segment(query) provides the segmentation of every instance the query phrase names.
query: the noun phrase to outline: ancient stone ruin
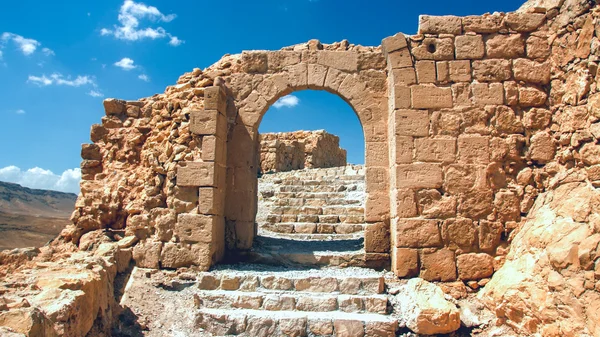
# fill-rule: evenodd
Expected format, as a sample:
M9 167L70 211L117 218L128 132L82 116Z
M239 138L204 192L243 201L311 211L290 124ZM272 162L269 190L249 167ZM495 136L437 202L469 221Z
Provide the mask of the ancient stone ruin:
M260 149L260 170L262 173L271 172L279 172L295 170L306 168L319 168L338 167L346 165L346 150L340 148L339 141L339 137L328 133L324 130L316 131L301 131L282 133L265 133L259 135Z
M226 56L208 68L184 74L163 93L137 101L105 100L106 116L90 130L92 143L82 146L82 187L70 225L52 245L33 251L0 253L5 278L0 305L0 324L32 336L84 336L137 327L160 335L162 326L176 327L155 312L172 312L184 334L272 336L279 335L393 336L408 329L419 334L451 333L462 327L470 333L500 329L499 335L600 336L600 121L600 10L593 0L531 0L516 12L466 16L420 16L418 35L406 36L400 33L383 39L380 47L364 47L344 41L325 45L316 40L275 51L251 51ZM273 193L311 193L311 197L263 195L258 189L261 153L259 125L268 108L282 96L304 89L325 90L341 97L352 107L362 124L365 146L364 185L364 198L351 213L351 203L337 214L321 214L331 200L354 200L345 194L316 198L317 186L335 186L346 173L322 174L273 182ZM328 266L349 267L318 270L270 269L244 270L236 261L294 266ZM272 204L301 202L317 209L316 214L295 214L294 207ZM311 249L317 235L332 235L325 248ZM266 207L276 211L258 212L259 196ZM265 230L287 236L263 237Z

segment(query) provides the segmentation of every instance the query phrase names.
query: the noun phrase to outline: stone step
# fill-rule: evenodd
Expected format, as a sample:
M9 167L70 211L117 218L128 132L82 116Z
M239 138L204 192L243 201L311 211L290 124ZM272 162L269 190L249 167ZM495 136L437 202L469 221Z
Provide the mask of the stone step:
M270 223L267 222L260 225L261 228L277 233L292 234L350 234L364 231L365 226L364 224L334 223L323 223L301 222L292 222Z
M363 336L395 336L398 325L398 320L390 316L375 314L354 314L342 312L313 312L281 311L277 312L246 309L232 309L228 310L216 309L199 309L196 313L196 322L198 327L203 329L215 336L240 335L257 337L278 336L342 336L346 337Z
M354 224L360 224L364 223L364 215L322 215L300 214L297 215L293 214L287 214L283 215L277 214L268 214L264 217L265 223L316 223L333 224L337 223Z
M349 186L345 184L330 184L326 185L305 186L305 185L300 186L288 185L283 185L279 187L279 192L343 192L347 190L353 190L352 186Z
M317 179L317 180L297 178L293 179L286 179L282 181L279 185L286 186L323 186L336 184L339 185L362 184L365 182L364 177L346 176L341 176L328 179Z
M275 231L268 230L263 227L259 227L258 234L263 236L280 238L292 240L309 241L328 241L351 240L357 240L365 236L363 231L348 234L344 234L332 233L326 234L316 233L312 234L292 233L282 233Z
M246 263L254 263L292 267L304 266L319 267L328 266L347 267L351 266L358 267L365 267L377 269L389 268L388 259L383 257L377 260L367 259L364 249L364 239L354 240L316 241L301 241L274 237L256 236L253 248L249 251L239 251L233 258L238 259Z
M278 206L307 206L320 207L329 205L330 206L356 206L361 204L360 200L342 198L320 199L289 198L278 198L273 201L273 205Z
M365 296L383 294L385 290L385 281L381 272L362 268L350 268L344 269L336 268L302 269L289 270L278 267L274 268L262 265L252 265L251 269L243 270L250 265L246 264L242 266L236 264L231 267L219 264L215 270L208 272L201 272L196 275L197 288L204 291L224 291L261 292L266 293L273 292L278 294L287 293L310 294L317 294L321 293L330 294L360 295Z
M271 209L271 214L278 215L334 215L338 216L343 215L354 215L359 216L364 215L364 207L356 206L327 206L323 207L303 206L276 206Z
M198 308L219 309L248 309L274 311L332 312L337 311L348 313L365 313L388 314L388 297L384 295L335 295L324 293L319 294L283 291L270 291L266 292L258 291L253 292L239 291L213 290L194 293L195 302Z
M344 198L347 194L343 192L275 192L274 197L278 199L291 198L301 198L306 200L309 199L320 199L327 200L331 199Z

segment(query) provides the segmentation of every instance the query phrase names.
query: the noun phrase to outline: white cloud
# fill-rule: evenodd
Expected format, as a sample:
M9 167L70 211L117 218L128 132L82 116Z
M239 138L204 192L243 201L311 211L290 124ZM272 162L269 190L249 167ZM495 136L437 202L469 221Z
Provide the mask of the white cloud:
M123 69L127 71L130 70L134 69L138 66L134 65L134 60L133 60L129 58L124 58L119 61L115 63L114 64L114 65Z
M273 107L277 108L277 109L285 107L291 108L297 106L300 102L299 98L293 95L288 95L281 98L276 102L273 105Z
M93 89L89 91L88 94L89 95L93 97L105 97L103 96L105 95L100 92L96 90Z
M22 109L19 109L15 111L17 114L25 114L26 112L26 111Z
M0 51L0 59L2 59L3 54L1 50Z
M60 73L54 73L48 77L45 74L41 76L36 76L30 75L27 82L33 83L39 86L60 85L75 87L86 85L90 85L95 86L95 82L91 77L78 75L74 80L70 76L66 78Z
M1 37L2 42L7 43L10 39L15 43L24 55L30 55L35 52L35 50L42 44L36 40L32 39L24 38L23 36L8 32L4 32Z
M170 39L169 44L173 46L178 46L185 42L185 41L179 39L178 37L169 35Z
M48 48L43 48L42 51L46 56L54 56L55 54L56 53L52 50Z
M169 44L176 46L184 42L168 33L164 28L160 27L153 28L149 27L143 28L140 27L140 20L145 19L154 22L170 22L176 18L175 14L166 15L162 13L154 6L148 6L143 3L137 3L131 0L125 0L119 11L118 20L120 25L114 25L113 29L102 28L100 34L103 36L111 35L120 40L134 41L146 39L156 39L168 37L170 38Z
M149 82L150 80L150 78L145 74L141 74L137 77L141 80L146 81L144 82Z
M79 183L81 179L81 170L78 168L68 169L60 175L55 174L51 171L37 167L24 171L15 166L8 166L0 169L0 181L4 181L19 184L26 187L37 189L46 189L60 191L64 192L79 193Z

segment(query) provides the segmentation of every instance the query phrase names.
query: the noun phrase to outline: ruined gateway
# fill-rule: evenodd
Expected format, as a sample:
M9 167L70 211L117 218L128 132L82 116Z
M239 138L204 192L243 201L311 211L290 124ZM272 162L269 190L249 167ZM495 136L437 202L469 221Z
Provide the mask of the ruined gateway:
M400 33L382 40L380 48L353 45L345 41L327 45L315 40L276 51L247 51L239 55L228 55L206 69L184 74L166 93L135 101L106 100L102 124L91 126L91 144L83 146L81 193L72 217L73 223L52 244L37 251L1 252L0 325L29 336L108 336L123 322L128 310L118 304L128 278L129 287L145 278L171 291L172 301L189 289L181 284L197 284L194 288L217 291L224 300L226 291L242 291L245 283L253 292L276 285L275 289L291 292L339 292L332 309L341 310L343 301L359 301L359 312L370 307L375 312L390 305L399 318L333 314L326 322L310 320L319 305L270 318L255 310L241 315L200 314L195 318L197 333L295 336L335 334L336 336L392 336L407 328L417 333L451 333L461 326L480 327L481 323L467 322L467 310L444 299L442 289L448 296L461 299L466 284L479 289L476 297L493 315L482 333L493 335L493 326L507 328L497 335L600 336L600 11L594 0L530 0L517 12L487 14L479 17L421 16L418 36L405 36ZM257 231L258 130L264 112L278 99L297 90L318 89L339 95L356 111L366 137L364 244L360 254L314 262L316 265L391 269L395 276L384 280L368 273L360 279L345 276L269 275L269 270L259 277L223 271L203 272L251 253ZM188 313L209 299L196 294L185 301ZM237 308L262 308L247 300ZM390 301L376 309L383 293Z

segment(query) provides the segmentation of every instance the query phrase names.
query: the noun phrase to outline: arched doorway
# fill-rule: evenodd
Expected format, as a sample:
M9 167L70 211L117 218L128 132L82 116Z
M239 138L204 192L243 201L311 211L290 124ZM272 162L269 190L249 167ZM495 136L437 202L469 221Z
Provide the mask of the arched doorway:
M366 195L364 218L366 222L364 260L389 260L389 181L388 177L389 163L388 159L387 90L385 72L381 70L359 70L355 53L335 51L331 58L337 64L309 64L299 61L282 66L274 66L274 62L264 66L248 67L247 73L231 75L228 79L231 92L228 107L234 106L235 111L229 114L230 127L227 144L227 181L225 214L227 247L230 251L251 249L256 235L255 216L257 209L257 189L258 159L256 155L258 144L258 129L265 113L277 100L293 92L307 89L328 91L340 97L353 109L363 128L365 140L365 183ZM260 60L289 59L290 52L279 51L275 52L254 52L245 54L242 58Z

